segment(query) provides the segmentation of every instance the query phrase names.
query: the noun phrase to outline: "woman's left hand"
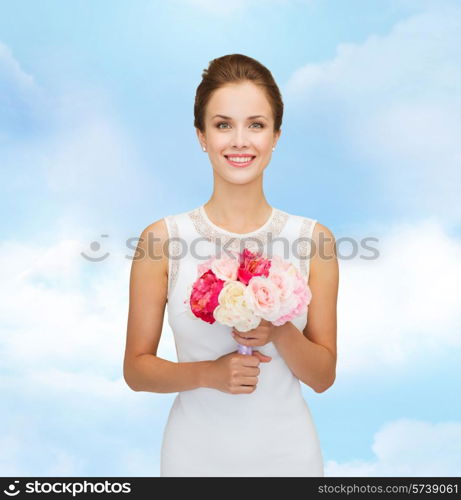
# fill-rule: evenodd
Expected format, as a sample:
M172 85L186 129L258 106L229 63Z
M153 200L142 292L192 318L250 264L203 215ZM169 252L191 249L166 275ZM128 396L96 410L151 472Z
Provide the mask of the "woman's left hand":
M274 325L270 322L266 320L262 319L260 323L257 327L246 332L240 332L234 327L232 331L232 334L234 338L239 344L252 347L257 346L263 346L270 342L272 342L276 333L276 332L279 327Z

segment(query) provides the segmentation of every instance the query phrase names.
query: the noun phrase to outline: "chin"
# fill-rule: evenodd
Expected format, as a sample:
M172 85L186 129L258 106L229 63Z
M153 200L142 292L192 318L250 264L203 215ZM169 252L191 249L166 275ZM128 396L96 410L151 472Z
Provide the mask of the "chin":
M228 182L234 184L241 185L250 183L257 179L262 175L263 171L255 173L247 173L245 176L245 173L241 172L233 175L229 175L229 173L220 173L221 177Z

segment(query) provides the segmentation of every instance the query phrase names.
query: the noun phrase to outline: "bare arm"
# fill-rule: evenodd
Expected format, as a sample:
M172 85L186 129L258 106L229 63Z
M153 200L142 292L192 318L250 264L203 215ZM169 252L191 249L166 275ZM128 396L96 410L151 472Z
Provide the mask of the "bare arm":
M168 393L182 391L207 386L205 377L210 361L190 362L173 362L156 356L162 329L167 295L168 277L168 257L165 253L167 248L168 232L164 219L160 219L144 229L133 259L130 277L129 308L126 344L123 370L125 382L133 390L160 393ZM153 237L158 238L160 241L153 241Z
M315 253L311 258L309 278L309 286L312 292L312 299L309 305L308 322L303 332L297 329L293 323L289 322L276 329L274 342L277 348L293 372L298 378L317 392L323 392L333 384L336 376L337 349L336 344L337 322L337 301L339 274L335 240L333 235L328 228L317 222L314 228L312 237Z

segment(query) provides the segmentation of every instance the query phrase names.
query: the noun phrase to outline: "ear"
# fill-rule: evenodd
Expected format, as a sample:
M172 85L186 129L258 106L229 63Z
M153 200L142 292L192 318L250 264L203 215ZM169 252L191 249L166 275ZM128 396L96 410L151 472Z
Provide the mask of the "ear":
M202 144L205 148L206 146L206 142L205 135L197 128L196 127L196 132L199 142L200 147L202 147Z

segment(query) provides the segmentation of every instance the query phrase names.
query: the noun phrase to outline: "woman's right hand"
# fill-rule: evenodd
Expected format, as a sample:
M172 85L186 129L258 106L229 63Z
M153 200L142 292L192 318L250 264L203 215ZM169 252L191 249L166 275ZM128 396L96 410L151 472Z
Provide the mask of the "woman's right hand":
M222 356L213 361L207 366L206 371L207 387L217 389L223 392L234 394L247 394L255 391L258 380L258 376L260 372L259 366L260 362L270 362L272 358L261 353L255 349L252 355L244 355L237 352L239 351L232 352Z

